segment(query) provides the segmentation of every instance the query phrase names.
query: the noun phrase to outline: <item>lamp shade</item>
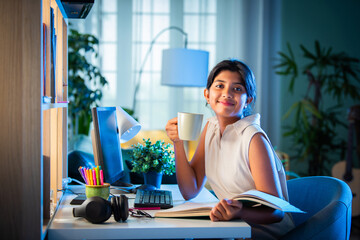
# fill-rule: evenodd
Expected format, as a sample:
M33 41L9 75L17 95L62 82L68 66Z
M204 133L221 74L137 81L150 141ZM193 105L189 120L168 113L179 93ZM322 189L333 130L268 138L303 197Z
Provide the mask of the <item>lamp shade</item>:
M119 130L120 136L120 143L123 143L128 141L134 137L140 130L141 129L141 125L132 117L120 107L116 107L116 112L117 122Z
M195 50L183 48L176 48L170 49L163 50L162 59L162 85L177 86L186 87L202 87L206 86L208 70L208 64L209 54L207 51L199 50Z

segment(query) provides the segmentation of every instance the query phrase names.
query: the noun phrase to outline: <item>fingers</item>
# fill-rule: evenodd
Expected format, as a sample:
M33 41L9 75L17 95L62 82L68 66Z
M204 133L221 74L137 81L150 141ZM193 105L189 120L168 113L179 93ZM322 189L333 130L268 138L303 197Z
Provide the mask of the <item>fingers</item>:
M169 120L166 125L165 128L165 129L170 140L174 142L179 141L178 130L177 121L177 117L174 118Z
M211 211L210 214L210 218L213 222L214 221L230 220L238 216L242 208L242 203L238 201L222 199Z

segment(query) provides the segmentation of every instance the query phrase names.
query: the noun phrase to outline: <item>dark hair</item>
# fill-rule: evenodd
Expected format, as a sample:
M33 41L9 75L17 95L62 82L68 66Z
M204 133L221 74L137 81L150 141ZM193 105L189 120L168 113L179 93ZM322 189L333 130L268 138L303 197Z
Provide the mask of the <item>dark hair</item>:
M244 63L240 61L235 59L230 59L232 60L224 60L220 62L213 68L208 77L207 84L206 88L209 90L215 79L217 75L219 75L221 71L227 70L239 73L240 77L243 82L245 86L247 97L253 98L253 100L244 111L244 117L245 117L251 114L252 110L252 106L255 102L256 98L256 84L254 75L250 68Z

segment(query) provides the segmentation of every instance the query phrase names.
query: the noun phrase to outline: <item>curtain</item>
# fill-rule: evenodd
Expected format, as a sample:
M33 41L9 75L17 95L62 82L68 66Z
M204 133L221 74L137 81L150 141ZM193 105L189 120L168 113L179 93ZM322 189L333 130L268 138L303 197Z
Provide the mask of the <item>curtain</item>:
M236 58L243 61L250 66L254 73L256 79L257 89L257 98L254 111L261 114L261 124L263 128L267 133L272 141L273 145L279 144L280 138L280 92L279 77L275 75L274 67L276 55L279 50L281 45L280 38L281 30L280 26L281 0L217 0L217 29L216 50L217 62L229 58Z

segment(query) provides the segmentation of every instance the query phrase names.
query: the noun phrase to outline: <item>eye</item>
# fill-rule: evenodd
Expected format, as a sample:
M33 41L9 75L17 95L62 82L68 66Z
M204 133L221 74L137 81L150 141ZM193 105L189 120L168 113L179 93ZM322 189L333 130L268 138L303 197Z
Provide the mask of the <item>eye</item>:
M244 91L244 88L242 87L235 87L234 90L239 92Z
M217 84L216 83L215 88L223 88L223 84Z

